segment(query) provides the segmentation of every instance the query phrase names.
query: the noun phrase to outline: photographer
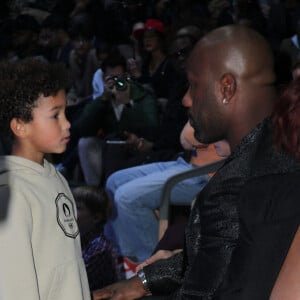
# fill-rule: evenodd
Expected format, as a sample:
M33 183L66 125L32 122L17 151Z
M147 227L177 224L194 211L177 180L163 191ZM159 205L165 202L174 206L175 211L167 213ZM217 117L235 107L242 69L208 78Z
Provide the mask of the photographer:
M134 149L129 147L129 143L125 144L126 137L124 132L129 131L141 136L145 136L151 140L156 135L159 121L157 102L153 95L142 86L130 79L126 72L126 61L119 53L112 53L103 63L103 74L105 89L104 94L90 103L86 105L79 118L74 122L72 133L75 139L79 139L78 146L78 153L84 177L86 183L92 185L99 185L103 176L104 171L105 177L113 171L124 161L135 155ZM110 139L114 140L113 144L105 142ZM122 141L115 142L116 139Z

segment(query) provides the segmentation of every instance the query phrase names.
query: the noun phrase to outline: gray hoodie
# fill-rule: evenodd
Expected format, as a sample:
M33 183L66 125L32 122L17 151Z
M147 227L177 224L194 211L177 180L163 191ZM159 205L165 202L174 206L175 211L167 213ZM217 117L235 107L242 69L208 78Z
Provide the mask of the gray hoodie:
M52 164L45 160L43 166L24 158L13 156L1 156L0 161L0 243L1 247L0 264L0 299L7 300L23 299L28 300L46 299L65 300L90 300L88 283L85 269L81 254L80 238L76 218L76 210L75 203L67 183L61 174L57 172Z

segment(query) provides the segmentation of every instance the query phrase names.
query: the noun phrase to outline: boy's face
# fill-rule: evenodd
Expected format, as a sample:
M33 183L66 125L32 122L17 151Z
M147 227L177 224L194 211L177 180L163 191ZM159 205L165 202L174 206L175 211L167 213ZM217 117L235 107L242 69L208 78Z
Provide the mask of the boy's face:
M26 136L24 140L23 147L24 156L29 159L41 163L45 153L61 153L65 151L68 142L70 138L70 124L65 115L66 99L64 90L60 90L56 96L52 96L46 97L42 96L37 100L36 105L32 112L33 120L32 120L24 125L26 132Z

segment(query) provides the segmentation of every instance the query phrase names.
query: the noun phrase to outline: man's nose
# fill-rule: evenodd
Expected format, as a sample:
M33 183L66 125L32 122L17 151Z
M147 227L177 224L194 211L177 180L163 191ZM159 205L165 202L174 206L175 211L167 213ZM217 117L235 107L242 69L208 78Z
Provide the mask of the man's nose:
M192 100L189 89L188 89L184 96L183 95L182 101L182 105L186 107L191 107L192 105Z

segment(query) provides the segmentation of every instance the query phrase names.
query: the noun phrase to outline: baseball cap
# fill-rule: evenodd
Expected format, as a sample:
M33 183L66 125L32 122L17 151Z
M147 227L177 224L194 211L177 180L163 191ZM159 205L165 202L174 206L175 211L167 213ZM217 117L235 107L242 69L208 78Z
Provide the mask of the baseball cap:
M133 37L138 40L139 39L140 39L144 30L144 23L142 22L138 22L133 25L132 34Z
M144 22L144 30L154 30L161 33L165 33L166 29L164 24L160 20L154 19L151 18L151 19L146 20L145 24Z

